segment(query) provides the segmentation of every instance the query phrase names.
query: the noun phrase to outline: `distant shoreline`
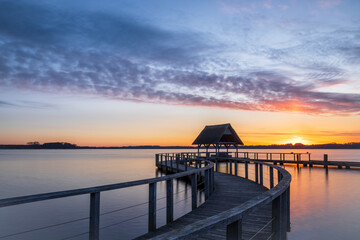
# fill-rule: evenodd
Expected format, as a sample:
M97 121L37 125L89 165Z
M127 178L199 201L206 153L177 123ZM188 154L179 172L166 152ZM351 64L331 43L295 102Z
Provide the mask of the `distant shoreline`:
M59 142L53 143L46 143L42 144L36 143L37 144L17 145L0 145L0 149L197 149L197 146L167 146L151 145L129 146L100 147L78 146L74 144ZM294 145L290 144L276 145L255 145L241 146L237 149L240 151L244 149L360 149L360 142L358 143L354 143L338 144L334 143L326 144L306 145L299 143ZM210 149L214 149L211 146ZM233 146L231 149L235 149ZM205 149L204 147L200 149Z

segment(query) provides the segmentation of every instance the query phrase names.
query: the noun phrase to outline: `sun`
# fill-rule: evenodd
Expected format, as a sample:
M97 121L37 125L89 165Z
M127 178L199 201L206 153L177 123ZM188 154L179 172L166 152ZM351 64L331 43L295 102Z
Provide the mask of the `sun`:
M292 143L290 144L295 145L297 143L308 144L308 141L304 140L303 138L298 136L294 136L293 138L288 140L287 143Z

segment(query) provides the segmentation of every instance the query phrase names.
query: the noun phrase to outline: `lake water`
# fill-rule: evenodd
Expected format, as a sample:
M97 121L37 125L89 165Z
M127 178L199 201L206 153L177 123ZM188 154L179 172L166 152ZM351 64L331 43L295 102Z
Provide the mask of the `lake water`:
M109 184L154 177L160 175L156 171L154 157L155 153L168 152L181 152L185 150L167 150L0 150L0 198L4 198ZM306 239L359 239L360 233L360 210L358 206L360 202L360 170L344 169L330 169L326 172L324 168L296 168L296 166L284 166L292 174L291 193L291 232L287 234L289 240ZM84 195L15 206L0 208L0 237L32 229L84 218L83 220L10 237L2 239L64 239L77 234L86 233L88 225L89 195ZM129 239L146 232L147 226L147 216L143 216L147 211L148 190L146 185L101 193L101 214L101 229L100 233L102 239ZM174 182L174 191L178 193L175 197L175 217L180 216L191 210L190 188L182 181ZM329 160L360 161L360 150L305 150L311 152L311 159L316 160L321 159L324 153L329 154ZM158 225L165 224L165 200L165 184L158 184L158 198L164 198L158 201ZM304 150L263 150L248 150L248 151L275 152L304 152ZM86 239L88 235L84 234L70 239ZM199 198L203 201L203 194L199 192ZM120 209L136 205L128 209Z

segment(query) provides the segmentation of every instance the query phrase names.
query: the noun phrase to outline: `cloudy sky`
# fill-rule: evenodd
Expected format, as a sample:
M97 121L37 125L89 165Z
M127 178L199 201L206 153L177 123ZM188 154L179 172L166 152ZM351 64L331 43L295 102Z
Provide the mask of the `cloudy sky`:
M114 146L151 144L170 145L189 145L204 125L230 122L246 144L264 144L298 142L309 143L345 142L360 141L360 1L334 0L302 1L298 0L208 1L153 1L37 0L0 0L0 144L21 144L31 141L67 141L82 145Z

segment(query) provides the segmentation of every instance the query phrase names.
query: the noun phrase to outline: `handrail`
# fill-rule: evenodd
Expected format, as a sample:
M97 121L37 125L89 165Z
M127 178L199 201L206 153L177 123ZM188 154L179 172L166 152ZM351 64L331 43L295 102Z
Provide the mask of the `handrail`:
M173 221L174 203L174 199L173 180L184 177L189 176L191 177L192 192L191 195L193 208L197 206L197 198L198 176L204 171L205 192L209 195L213 191L208 191L209 189L213 189L213 182L211 178L213 175L214 167L214 163L203 159L192 159L192 162L195 162L196 168L188 168L189 163L185 158L180 159L176 159L177 163L182 162L186 167L185 171L169 175L146 179L120 183L84 188L46 193L31 195L10 198L0 199L0 208L4 207L35 202L80 195L90 194L90 216L83 219L89 219L89 232L81 233L81 235L89 233L89 240L98 240L99 236L100 224L99 225L100 213L100 192L142 185L149 185L149 192L148 211L144 216L148 214L148 231L154 231L156 228L156 204L157 199L156 196L156 183L166 181L166 217L167 223ZM37 230L32 229L17 233L9 234L0 238L4 238L12 236ZM159 154L156 154L156 163L158 163ZM171 159L175 159L173 155ZM205 165L204 168L200 166Z
M181 178L196 173L206 170L211 169L215 163L209 162L209 165L202 168L190 170L187 171L169 175L165 175L165 176L133 181L114 184L104 185L92 187L61 191L46 193L31 195L2 199L0 199L0 207L4 207L9 206L33 202L46 200L60 198L73 196L93 193L107 191L124 188L137 186L147 184L159 182L168 180Z
M185 238L189 236L194 237L198 234L214 227L224 226L226 225L229 232L229 226L235 223L239 223L243 217L245 215L261 205L269 203L278 200L284 202L284 197L288 197L287 195L289 190L291 180L291 176L289 172L284 169L280 167L259 161L248 159L238 159L234 158L230 161L247 162L252 162L256 164L266 165L272 168L277 170L279 175L281 179L276 186L265 192L257 196L238 206L205 219L196 222L179 229L178 229L150 238L155 240L164 239L181 239ZM282 234L280 232L275 239L283 239L280 235ZM284 230L284 224L285 223L276 223L283 226L278 226ZM235 230L236 237L238 237L238 230ZM281 200L280 197L283 197Z

